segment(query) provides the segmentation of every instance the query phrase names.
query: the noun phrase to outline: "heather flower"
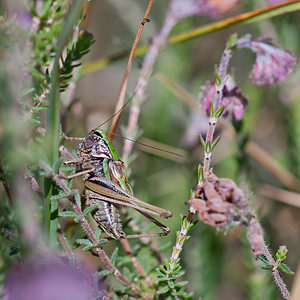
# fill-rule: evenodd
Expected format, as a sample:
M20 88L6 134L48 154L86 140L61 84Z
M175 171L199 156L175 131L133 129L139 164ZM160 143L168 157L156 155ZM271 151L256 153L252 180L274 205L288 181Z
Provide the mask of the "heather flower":
M251 81L255 84L259 85L274 84L283 82L287 76L292 72L296 62L294 55L290 52L276 47L270 44L270 39L262 39L252 40L248 39L236 44L240 48L249 48L256 53L256 61L250 74Z
M221 102L221 106L225 106L223 113L223 117L234 115L236 120L241 120L246 106L248 102L244 95L242 94L240 90L231 77L229 77L225 84L223 88L223 98ZM207 84L204 92L203 99L203 103L208 115L210 114L210 104L215 94L215 82Z
M35 258L35 260L28 261L21 265L13 269L5 284L7 300L30 300L34 299L43 300L59 300L63 299L82 300L88 300L95 299L95 294L97 289L93 288L94 284L93 278L91 274L85 270L69 267L61 262L58 258L45 258L43 259ZM97 291L98 297L101 292ZM108 299L104 297L98 299Z
M208 15L212 17L217 17L221 14L224 13L236 5L239 0L229 0L225 1L217 0L170 0L170 9L171 15L175 16L178 19L190 16L202 14L200 15Z
M198 216L201 221L207 224L215 227L236 226L247 222L248 204L245 196L242 190L238 188L232 180L225 178L219 178L212 173L209 173L201 186L197 186L194 191L195 196L189 200L189 204L195 209L198 210Z

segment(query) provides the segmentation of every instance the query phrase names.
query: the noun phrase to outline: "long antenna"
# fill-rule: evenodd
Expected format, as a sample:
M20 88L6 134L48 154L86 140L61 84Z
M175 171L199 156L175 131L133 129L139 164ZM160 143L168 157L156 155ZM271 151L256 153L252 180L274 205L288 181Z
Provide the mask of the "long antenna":
M128 61L124 74L123 78L119 92L118 97L115 108L115 111L113 115L113 119L109 134L108 135L108 140L112 140L116 128L119 120L122 109L128 104L128 102L124 104L128 82L128 79L132 63L137 45L144 27L145 23L150 22L149 18L148 20L148 15L153 4L154 0L150 0L145 13L142 21L140 25L133 44Z

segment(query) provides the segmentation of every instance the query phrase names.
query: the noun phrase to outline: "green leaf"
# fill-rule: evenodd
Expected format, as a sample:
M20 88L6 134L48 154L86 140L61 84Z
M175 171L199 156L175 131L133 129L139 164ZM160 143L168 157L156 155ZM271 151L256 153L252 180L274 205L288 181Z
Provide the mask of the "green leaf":
M124 292L122 293L129 291L130 289L130 287L128 286L122 285L118 285L120 286L116 286L114 289L119 292Z
M215 117L218 118L221 116L225 108L224 104L223 106L219 108L215 114Z
M202 146L205 151L206 146L205 142L201 134L199 134L199 138Z
M8 255L11 256L18 254L20 252L20 248L13 248L9 253Z
M81 198L77 190L75 196L74 194L75 200L76 202L79 207L81 207Z
M213 117L214 115L214 110L213 106L214 98L210 103L210 117Z
M257 258L266 264L270 263L269 262L267 258L264 254L261 254L257 255Z
M95 232L96 239L99 240L101 235L102 231L100 227L97 227L96 231Z
M161 266L161 267L156 269L157 271L158 272L162 274L162 275L166 275L167 273L165 269Z
M220 77L219 76L217 68L215 68L215 82L217 86L220 86L222 82Z
M220 139L220 136L218 136L215 140L212 145L212 149L213 151L215 147L218 143Z
M102 278L107 276L111 274L111 271L109 270L101 270L103 271L99 271L97 274L98 276Z
M75 212L71 211L64 211L59 213L59 217L63 217L74 218L78 217L78 216Z
M118 257L118 253L119 249L117 248L116 247L111 257L111 262L114 267L116 264L117 259Z
M159 283L163 283L168 281L168 278L164 277L165 278L160 278L156 281L156 285L159 285Z
M227 45L228 48L231 48L235 46L238 35L237 37L237 33L235 33L231 35L228 40Z
M279 265L279 268L285 273L289 275L295 274L294 273L287 265L282 263L282 264Z
M47 0L49 1L44 2L42 9L42 10L39 17L41 18L39 19L43 19L43 18L47 17L47 15L49 12L50 6L51 8L52 0Z
M88 207L84 209L83 214L85 216L95 210L99 207L98 204L94 204L94 205Z
M169 281L168 284L170 288L170 289L174 289L175 286L173 281Z
M76 223L82 222L80 221L82 220L84 216L80 215L78 215L74 220L75 224Z
M269 270L273 269L274 266L270 264L265 264L265 265L261 267L261 268L265 270Z
M123 268L123 273L126 279L128 279L130 282L131 277L131 273L129 269L126 267Z
M201 165L200 163L198 166L198 180L199 182L203 182L204 178L204 171L202 166Z
M92 246L95 244L91 243L93 242L87 239L77 239L76 242L77 244L82 245Z
M162 288L157 291L157 294L165 294L171 289L167 286L163 288Z
M188 281L184 281L176 283L175 284L175 288L180 289L188 284Z
M211 144L209 141L206 143L206 147L205 151L209 153L210 153L212 149Z
M88 245L81 250L85 251L88 251L92 249L94 249L100 247L107 242L107 239L100 239L98 243L96 245L92 243L90 244L92 245Z

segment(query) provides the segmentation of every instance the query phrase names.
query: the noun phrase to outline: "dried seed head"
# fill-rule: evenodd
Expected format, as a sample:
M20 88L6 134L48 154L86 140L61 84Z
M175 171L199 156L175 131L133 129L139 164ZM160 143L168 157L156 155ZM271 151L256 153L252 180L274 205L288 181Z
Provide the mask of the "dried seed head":
M240 225L247 221L248 207L248 203L242 190L238 188L232 180L225 178L219 178L211 172L206 178L201 186L197 186L194 191L195 197L190 199L189 204L194 208L198 210L198 215L200 220L209 225L216 227L235 226Z

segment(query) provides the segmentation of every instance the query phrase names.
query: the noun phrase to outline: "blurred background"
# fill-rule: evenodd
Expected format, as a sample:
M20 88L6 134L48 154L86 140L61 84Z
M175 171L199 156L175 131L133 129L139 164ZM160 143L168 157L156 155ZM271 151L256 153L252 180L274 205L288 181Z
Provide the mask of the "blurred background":
M172 229L167 237L157 239L154 243L165 247L164 256L169 258L175 239L175 233L180 227L180 216L188 213L189 192L197 184L197 167L203 155L197 135L207 129L200 118L195 121L195 111L161 79L166 77L190 93L195 100L201 103L201 94L206 83L214 80L214 68L219 61L229 35L236 32L240 36L250 33L253 37L272 37L282 48L292 51L299 61L300 51L299 29L300 23L300 12L294 12L252 24L235 26L175 45L167 45L160 54L148 87L139 122L142 138L147 138L150 145L155 141L171 147L171 151L181 153L184 158L161 152L149 153L150 149L136 145L134 151L136 158L130 165L130 180L133 185L135 195L142 200L173 211L174 217L163 222ZM217 133L221 138L213 154L212 165L216 176L232 178L247 194L252 205L258 212L265 234L265 239L273 253L283 244L290 249L286 264L295 272L295 276L283 276L290 290L298 291L299 300L300 278L299 251L300 247L300 186L296 184L300 177L300 111L299 64L282 85L258 87L251 84L248 76L255 59L254 54L246 49L234 53L230 66L231 73L248 101L241 128L235 140L219 129ZM101 58L130 49L148 2L143 0L104 0L90 2L86 19L83 26L94 35L96 41L85 61L81 78L76 87L75 97L79 99L66 115L65 129L68 135L84 137L91 129L104 122L112 115L127 61L126 57L110 63L100 70L88 73L85 68ZM190 240L186 242L181 258L186 280L190 282L188 289L195 292L195 298L240 300L245 299L281 299L270 273L259 269L258 264L253 260L244 230L237 229L219 232L200 222L192 230ZM168 0L155 2L149 16L152 21L145 26L139 45L147 45L162 25L168 5ZM276 1L242 0L218 19L225 18L272 4ZM182 20L172 31L172 35L215 21L202 16ZM143 57L135 57L129 78L128 99L133 94ZM23 9L18 1L6 1L5 5L9 16ZM123 111L117 132L122 135L122 127L127 125L128 111L128 106ZM270 162L260 152L246 147L248 142L253 142L265 150ZM276 163L280 164L291 176L292 180L286 181L285 173L276 171ZM120 137L114 137L114 144L121 154L123 141ZM110 254L119 242L112 242L105 246ZM97 259L86 253L86 258L94 266ZM74 228L69 228L68 235L74 239ZM76 152L76 143L69 143L68 147Z

